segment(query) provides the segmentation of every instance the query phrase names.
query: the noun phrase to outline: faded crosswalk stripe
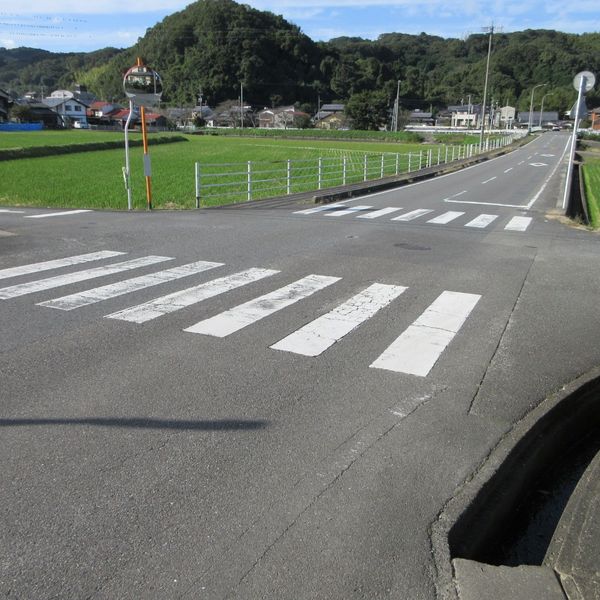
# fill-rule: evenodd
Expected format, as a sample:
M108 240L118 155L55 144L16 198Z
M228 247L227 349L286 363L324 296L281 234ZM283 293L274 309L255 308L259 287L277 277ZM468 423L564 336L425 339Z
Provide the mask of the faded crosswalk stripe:
M90 253L46 261L16 267L8 268L0 270L0 279L9 278L58 268L108 258L125 254L124 252L106 251L101 251Z
M434 211L431 209L417 209L391 219L393 221L411 221Z
M199 261L149 274L85 291L38 303L38 305L67 311L143 289L203 272L223 265L223 263Z
M158 256L149 256L114 264L81 271L69 274L60 275L27 283L18 284L0 289L0 299L5 299L17 297L33 293L87 280L147 266L170 260L174 260L170 257Z
M358 215L357 218L368 219L374 219L397 211L402 210L402 207L387 207L382 209L376 210L363 215Z
M444 291L425 311L422 315L399 336L369 367L422 376L426 376L438 360L442 353L458 332L481 297L480 295L448 291Z
M532 221L532 217L526 217L514 216L509 222L504 229L510 231L517 231L521 232L526 231Z
M335 217L353 214L355 214L358 212L370 209L373 206L361 205L348 207L343 210L338 210L331 212L327 213L326 216L331 216Z
M251 268L244 271L203 283L196 286L167 295L148 302L107 315L106 318L142 323L173 312L194 304L278 273L280 271L257 268Z
M194 333L199 333L219 337L224 337L264 318L271 314L291 305L340 280L339 277L324 276L312 274L286 286L210 318L199 322L183 331Z
M327 211L339 208L348 208L343 204L326 204L314 208L306 209L294 212L293 214L303 214L307 215L316 213L324 211Z
M407 289L406 287L375 283L364 290L330 312L316 319L275 344L270 348L308 356L316 356L320 354L390 303Z

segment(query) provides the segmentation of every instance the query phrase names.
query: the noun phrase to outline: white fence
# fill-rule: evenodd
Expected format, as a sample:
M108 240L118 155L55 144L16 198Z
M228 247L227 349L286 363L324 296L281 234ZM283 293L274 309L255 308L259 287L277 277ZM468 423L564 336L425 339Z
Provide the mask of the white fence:
M477 154L508 145L524 134L516 132L507 135L487 140L481 148L479 144L459 145L440 145L416 152L404 153L361 153L353 152L340 156L266 162L252 161L241 163L223 163L217 164L195 163L196 207L255 200L260 198L275 197L313 191L409 173L471 157Z

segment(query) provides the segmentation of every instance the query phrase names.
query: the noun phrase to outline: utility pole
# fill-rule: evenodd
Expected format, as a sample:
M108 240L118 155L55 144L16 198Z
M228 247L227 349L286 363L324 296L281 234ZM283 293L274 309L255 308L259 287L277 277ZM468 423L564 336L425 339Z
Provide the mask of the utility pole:
M398 130L399 107L399 99L400 85L401 81L399 79L397 82L397 92L395 104L394 117L394 131L397 132Z
M483 141L485 126L485 118L486 108L487 92L489 73L489 68L492 45L492 41L494 29L493 22L492 25L483 29L489 33L489 38L488 49L485 78L481 120L480 145L479 143L481 149L483 146Z
M243 83L240 83L240 113L241 129L245 128L244 127L244 113L243 92Z

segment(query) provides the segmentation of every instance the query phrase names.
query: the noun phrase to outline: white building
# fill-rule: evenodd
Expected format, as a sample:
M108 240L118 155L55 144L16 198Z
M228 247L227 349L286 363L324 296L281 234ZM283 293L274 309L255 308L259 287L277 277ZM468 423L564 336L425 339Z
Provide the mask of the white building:
M76 98L74 94L67 90L56 90L50 96L43 99L44 104L59 114L67 125L70 123L79 123L80 126L88 127L86 111L89 107L80 100Z

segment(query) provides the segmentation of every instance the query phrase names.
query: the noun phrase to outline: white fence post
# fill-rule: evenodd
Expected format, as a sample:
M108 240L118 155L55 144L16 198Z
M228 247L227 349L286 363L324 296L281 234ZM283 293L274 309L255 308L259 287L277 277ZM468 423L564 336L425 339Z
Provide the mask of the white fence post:
M195 164L195 184L196 204L196 208L200 208L200 187L201 183L200 176L201 178L200 171L200 165L197 161Z
M408 173L410 173L412 169L412 154L413 153L409 152L408 157Z
M423 169L422 168L423 151L421 150L419 153L419 170Z
M396 153L395 171L395 174L398 175L399 173L399 155L400 154Z
M345 156L343 157L342 170L342 177L343 185L346 185L347 177L347 157Z
M364 181L367 181L368 175L368 156L366 153L364 156Z
M427 166L430 167L433 165L433 150L431 149L429 149L428 156L428 162Z
M291 193L291 161L289 158L287 161L287 194L290 195Z
M381 159L381 171L380 178L383 178L384 176L384 172L385 166L384 162L385 158L385 156L382 152Z
M252 165L251 161L248 161L247 166L247 200L250 201L252 200Z
M441 158L441 148L442 147L438 146L437 161L437 166L441 165L440 164Z
M445 164L448 163L448 147L446 144L445 149L445 155L444 162Z
M320 156L318 159L318 189L321 190L322 188L322 159Z

